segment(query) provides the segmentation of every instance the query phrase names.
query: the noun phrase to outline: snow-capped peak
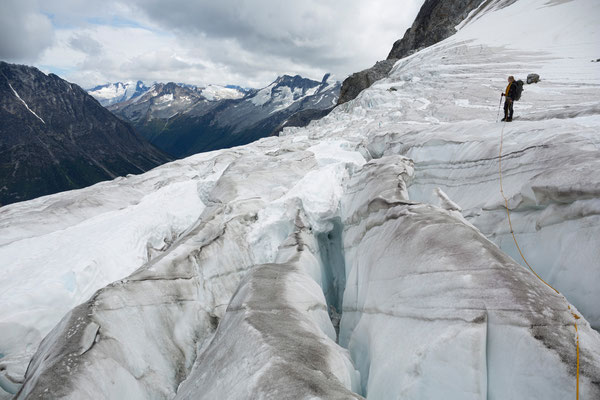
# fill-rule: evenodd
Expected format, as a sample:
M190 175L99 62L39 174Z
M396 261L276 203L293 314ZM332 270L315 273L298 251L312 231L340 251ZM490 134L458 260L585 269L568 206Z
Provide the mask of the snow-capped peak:
M107 106L121 102L127 101L135 97L137 97L145 93L149 88L145 86L144 82L138 80L137 82L133 81L110 83L100 85L86 91L99 101L103 106Z
M288 75L282 75L276 79L273 83L255 93L249 100L256 106L264 106L268 103L272 104L273 108L272 112L288 107L293 103L309 96L312 96L318 92L326 78L321 82L302 77L299 75L292 76ZM329 78L329 73L325 77Z
M201 95L205 97L208 101L215 101L227 99L237 99L241 98L245 96L245 92L241 90L234 87L221 86L217 85L209 85L201 90Z

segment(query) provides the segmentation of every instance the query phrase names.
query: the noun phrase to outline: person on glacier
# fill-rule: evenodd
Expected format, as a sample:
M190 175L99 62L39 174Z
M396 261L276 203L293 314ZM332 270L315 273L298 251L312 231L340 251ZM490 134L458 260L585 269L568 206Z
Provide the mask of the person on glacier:
M508 76L508 85L505 91L501 95L506 97L504 105L504 118L500 121L511 122L513 117L513 104L516 98L517 94L517 87L514 76Z

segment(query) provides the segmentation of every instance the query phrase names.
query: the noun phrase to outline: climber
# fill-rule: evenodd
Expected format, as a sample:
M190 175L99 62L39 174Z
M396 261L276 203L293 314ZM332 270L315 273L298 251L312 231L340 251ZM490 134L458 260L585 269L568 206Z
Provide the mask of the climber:
M515 80L514 76L508 76L508 85L505 91L501 95L506 97L504 105L504 118L500 121L511 122L513 117L513 104L517 97L517 85L515 84Z

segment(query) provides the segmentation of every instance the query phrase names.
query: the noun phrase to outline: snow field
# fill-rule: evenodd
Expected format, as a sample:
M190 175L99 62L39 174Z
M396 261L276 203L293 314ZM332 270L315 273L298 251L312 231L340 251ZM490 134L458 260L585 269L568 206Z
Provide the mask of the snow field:
M259 211L272 201L296 204L309 203L306 199L294 196L292 188L302 186L302 177L317 164L315 154L307 151L298 153L283 152L278 156L252 155L246 150L245 157L233 158L208 193L204 194L207 206L198 221L161 256L148 263L130 276L97 292L85 306L88 323L100 326L96 344L78 357L61 357L60 328L46 340L57 344L48 347L50 352L55 351L56 361L47 365L34 360L39 369L33 369L31 383L25 386L22 395L34 395L43 382L66 379L67 375L78 382L73 389L82 399L99 390L109 396L118 394L119 388L104 379L94 382L95 377L117 375L116 381L130 384L134 399L158 394L162 397L172 397L181 381L191 368L189 361L209 344L216 324L224 315L227 306L241 279L257 259L266 258L272 262L276 256L260 253L273 246L258 247L241 238L283 241L281 234L282 225L262 220ZM334 346L335 334L323 303L322 311L309 307L308 313L313 327L324 338L329 336L330 346ZM335 372L346 386L351 386L348 369L353 365L345 355L340 360L337 351L331 353ZM325 299L316 282L307 278L308 282L301 285L319 299ZM293 213L282 216L293 225L282 224L284 229L293 229L298 214L295 208ZM327 204L335 209L340 199L333 199L321 207L321 213L327 213ZM71 329L76 314L63 320L63 329ZM282 163L290 169L279 173L271 168ZM297 192L310 199L311 183L304 183L308 190ZM255 165L254 174L245 176L249 163ZM37 356L35 360L44 360L48 353ZM327 155L335 145L320 152ZM65 370L56 366L66 364L71 369ZM154 321L144 328L140 327L147 321ZM296 182L290 172L297 171ZM253 229L264 233L248 234ZM313 266L312 274L320 276ZM127 329L121 329L122 324L128 324ZM132 376L138 383L132 385ZM153 350L144 351L148 345ZM239 178L245 184L240 187ZM174 348L182 350L179 354ZM290 193L287 197L280 194Z
M0 258L11 261L3 271L4 289L0 295L0 301L5 308L1 318L0 352L4 361L21 352L32 355L35 351L39 342L65 313L78 304L88 299L98 288L123 277L124 273L131 272L154 256L164 251L200 214L204 206L197 196L195 182L175 183L141 198L139 203L119 210L110 211L86 220L76 225L41 236L14 241L0 248ZM163 207L175 201L174 207Z
M358 377L347 352L335 344L335 333L328 316L322 290L306 271L320 268L315 252L317 244L300 225L297 231L286 240L279 252L277 263L254 267L245 277L231 302L210 346L197 361L188 378L180 387L176 399L196 398L200 392L203 399L221 395L230 398L260 398L264 396L315 398L349 398L354 397L348 389L357 388ZM311 381L310 389L301 382L306 379ZM235 348L233 358L230 349Z
M225 99L236 99L244 97L244 93L236 89L223 87L216 85L209 85L203 89L202 89L201 93L207 100L211 101L215 101Z

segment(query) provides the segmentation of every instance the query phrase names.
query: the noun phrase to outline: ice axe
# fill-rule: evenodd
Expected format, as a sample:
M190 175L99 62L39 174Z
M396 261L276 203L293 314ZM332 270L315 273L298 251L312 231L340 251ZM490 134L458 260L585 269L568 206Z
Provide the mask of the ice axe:
M498 122L499 118L500 112L502 101L502 97L503 97L501 93L500 99L499 106L498 110L496 123Z

